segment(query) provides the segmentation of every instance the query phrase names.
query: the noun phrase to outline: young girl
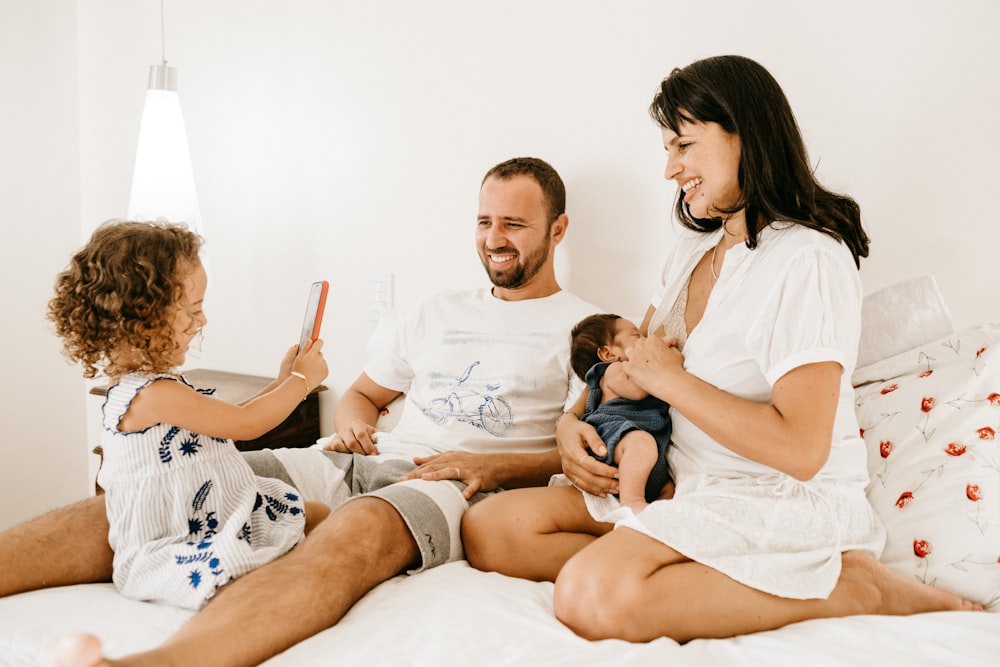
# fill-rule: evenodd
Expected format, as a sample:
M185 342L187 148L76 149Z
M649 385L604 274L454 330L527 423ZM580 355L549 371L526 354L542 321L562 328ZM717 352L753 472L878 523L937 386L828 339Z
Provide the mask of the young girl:
M321 503L303 502L293 488L277 480L255 476L232 442L255 438L279 424L328 373L320 341L300 352L293 346L282 360L279 377L258 395L234 406L192 387L175 371L183 364L190 344L208 321L202 308L208 279L198 257L202 239L181 225L114 222L103 224L58 277L48 314L70 360L81 363L88 379L102 372L112 381L103 410L103 466L98 479L106 494L110 544L115 553L113 581L124 596L198 610L221 586L292 549L329 510Z

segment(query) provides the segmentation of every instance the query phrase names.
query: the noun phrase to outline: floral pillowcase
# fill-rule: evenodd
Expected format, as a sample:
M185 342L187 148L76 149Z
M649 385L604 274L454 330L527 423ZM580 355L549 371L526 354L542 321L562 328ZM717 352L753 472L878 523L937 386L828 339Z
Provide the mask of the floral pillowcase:
M870 475L869 498L889 534L882 560L892 570L951 591L1000 613L1000 395L1000 321L950 335L880 363L874 375L888 379L872 381L856 388L856 413L867 446Z

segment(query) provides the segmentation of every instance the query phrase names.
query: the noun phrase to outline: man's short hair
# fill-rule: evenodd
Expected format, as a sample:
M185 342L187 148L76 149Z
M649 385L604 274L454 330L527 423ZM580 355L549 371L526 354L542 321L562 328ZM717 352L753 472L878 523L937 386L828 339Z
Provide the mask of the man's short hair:
M547 222L549 226L561 215L565 213L566 201L566 193L564 183L556 170L548 163L538 158L530 157L517 157L502 162L494 166L485 174L482 183L491 178L506 180L522 175L529 176L537 182L542 190L546 202L548 217Z

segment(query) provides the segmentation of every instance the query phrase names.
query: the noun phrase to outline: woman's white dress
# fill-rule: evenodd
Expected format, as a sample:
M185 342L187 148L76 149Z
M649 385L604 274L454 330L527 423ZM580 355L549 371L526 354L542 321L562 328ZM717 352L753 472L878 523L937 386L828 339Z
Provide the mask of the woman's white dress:
M751 250L741 243L730 249L699 324L689 333L683 347L685 369L726 392L754 401L769 402L773 384L791 369L810 363L834 361L843 367L831 452L827 463L813 479L803 482L737 454L716 442L672 407L673 433L668 458L677 487L674 499L653 503L637 516L614 499L585 495L592 516L649 534L693 560L709 566L750 587L786 598L826 598L840 575L841 552L860 548L878 557L884 545L885 533L866 497L867 473L865 448L855 416L852 377L860 332L861 283L849 248L826 235L801 226L775 223L761 232L757 248ZM649 328L652 333L667 321L698 260L719 241L722 231L707 235L679 229L652 305L657 309Z

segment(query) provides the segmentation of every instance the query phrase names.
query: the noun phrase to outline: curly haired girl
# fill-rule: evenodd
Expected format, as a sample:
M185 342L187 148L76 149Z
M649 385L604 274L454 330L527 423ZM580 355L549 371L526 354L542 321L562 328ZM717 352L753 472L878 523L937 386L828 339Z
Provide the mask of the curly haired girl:
M82 363L87 378L104 373L111 383L103 409L103 466L98 480L106 492L110 544L115 553L113 581L125 596L198 610L221 586L292 549L329 510L321 503L303 502L293 488L278 480L256 477L232 441L256 438L280 423L327 373L320 340L300 351L293 345L281 361L278 378L259 394L239 404L229 404L191 386L176 370L184 363L188 348L207 322L203 307L208 278L198 256L202 239L181 225L111 221L101 226L58 277L48 313L71 361Z

